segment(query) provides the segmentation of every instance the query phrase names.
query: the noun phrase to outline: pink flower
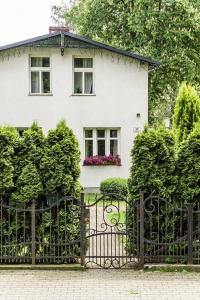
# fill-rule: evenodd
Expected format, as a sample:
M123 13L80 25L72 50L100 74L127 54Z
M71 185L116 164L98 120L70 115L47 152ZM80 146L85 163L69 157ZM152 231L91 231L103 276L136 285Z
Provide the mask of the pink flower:
M114 156L110 154L111 155L105 156L107 155L101 156L93 156L85 158L83 165L114 165L121 166L121 160L119 156L118 155Z

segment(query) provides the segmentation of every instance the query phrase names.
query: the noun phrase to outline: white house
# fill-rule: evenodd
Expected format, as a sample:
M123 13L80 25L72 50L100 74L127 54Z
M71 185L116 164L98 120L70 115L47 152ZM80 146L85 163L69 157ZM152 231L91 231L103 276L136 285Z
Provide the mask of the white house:
M80 146L82 159L81 164L81 183L86 188L96 188L104 178L116 176L128 177L130 164L130 153L134 136L148 121L148 72L159 65L158 62L133 53L114 48L106 45L71 33L58 28L58 31L42 36L0 47L0 125L11 125L21 130L28 128L35 119L46 133L49 128L55 127L59 120L64 118L77 136ZM93 157L100 156L98 163L105 163L102 165L84 165L84 159L88 157ZM89 158L85 163L92 163L98 159ZM108 165L108 158L113 165Z

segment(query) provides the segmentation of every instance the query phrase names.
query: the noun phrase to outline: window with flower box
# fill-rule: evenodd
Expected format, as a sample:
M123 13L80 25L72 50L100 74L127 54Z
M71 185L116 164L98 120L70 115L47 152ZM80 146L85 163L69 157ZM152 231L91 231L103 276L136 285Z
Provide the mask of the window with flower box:
M110 164L116 165L120 165L121 163L119 156L120 140L120 129L118 128L87 128L84 129L84 133L85 155L84 165L112 165Z

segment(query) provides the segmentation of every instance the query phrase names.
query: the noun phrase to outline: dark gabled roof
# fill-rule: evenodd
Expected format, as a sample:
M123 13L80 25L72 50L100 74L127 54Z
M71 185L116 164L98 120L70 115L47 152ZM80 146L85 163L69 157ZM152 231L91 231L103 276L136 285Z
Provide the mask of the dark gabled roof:
M82 36L67 32L62 33L67 37L71 38L78 41L86 43L95 47L98 48L104 49L115 53L135 59L140 61L144 63L147 63L153 67L157 67L157 66L161 65L161 63L157 61L151 59L134 53L129 51L127 51L107 45L90 39L86 38ZM52 33L29 39L18 42L4 46L0 47L0 52L15 48L22 46L26 46L30 45L30 46L37 42L50 39L53 37L57 37L61 35L61 33L55 32L57 33Z

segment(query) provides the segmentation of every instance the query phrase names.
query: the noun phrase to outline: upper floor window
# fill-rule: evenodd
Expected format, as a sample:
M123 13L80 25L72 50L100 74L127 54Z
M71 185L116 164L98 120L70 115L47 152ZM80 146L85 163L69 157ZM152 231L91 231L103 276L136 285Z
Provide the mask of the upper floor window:
M31 57L30 60L30 84L30 88L31 94L48 94L51 92L50 75L50 58L48 57Z
M84 131L85 143L85 157L89 157L98 155L99 156L110 155L115 156L119 155L119 129L113 128L114 129L108 128L109 129L101 128L94 128L92 129L85 129Z
M74 69L74 94L93 94L93 80L94 82L93 75L93 58L74 58L73 71Z

